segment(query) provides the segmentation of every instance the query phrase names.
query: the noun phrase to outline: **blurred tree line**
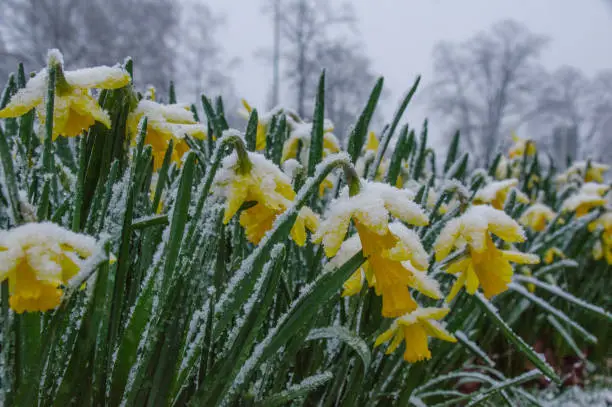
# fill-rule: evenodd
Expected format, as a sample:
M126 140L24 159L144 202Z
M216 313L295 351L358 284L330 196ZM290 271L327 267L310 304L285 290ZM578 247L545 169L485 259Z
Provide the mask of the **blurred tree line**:
M349 127L361 111L376 80L376 75L373 71L370 59L366 53L357 28L357 18L352 4L347 1L313 0L265 0L264 12L270 16L274 26L274 34L272 52L268 53L273 67L272 87L268 107L273 107L279 103L281 90L280 81L290 91L288 104L293 105L300 116L307 117L312 114L318 79L322 69L326 69L326 116L334 123L336 135L341 138L349 133Z
M589 78L576 67L564 66L552 71L545 70L539 58L550 42L546 37L534 33L516 21L502 21L462 43L442 42L433 51L434 79L427 92L429 107L434 114L449 127L448 134L459 128L467 148L483 163L491 161L499 149L509 142L509 134L520 128L520 134L533 139L559 162L565 162L567 155L574 159L590 157L603 162L612 162L612 69L600 72Z
M170 78L181 78L177 83L179 94L191 102L204 90L212 94L233 92L230 76L231 61L227 61L216 39L216 31L223 23L222 17L214 13L204 1L193 0L61 0L2 0L0 19L0 77L5 78L8 73L15 70L18 63L22 61L27 69L36 70L45 65L47 49L59 48L65 56L68 69L99 65L112 65L130 56L136 61L134 74L136 84L142 88L149 85L155 86L160 97L166 97Z
M592 157L607 162L612 161L612 69L588 77L577 68L566 66L550 72L542 66L540 58L550 41L515 21L503 21L463 42L442 42L433 51L433 76L426 95L429 111L451 134L460 129L466 148L482 162L489 162L508 140L512 130L520 130L521 135L536 139L543 148L561 161L568 155L574 158ZM16 64L22 60L28 69L37 69L45 63L47 49L57 47L64 53L69 68L115 63L130 55L137 61L135 79L138 86L154 85L165 96L169 83L167 78L175 78L179 96L182 101L196 102L200 94L223 94L230 123L237 109L237 99L232 80L232 73L238 62L227 58L218 40L218 30L224 23L222 16L216 14L204 0L2 0L0 19L0 79L15 70ZM272 75L267 109L282 104L296 109L303 118L312 113L317 80L322 69L326 68L326 116L335 123L335 133L342 139L365 103L376 77L357 28L357 18L350 2L339 0L263 0L263 11L270 19L273 29L272 46L263 52L270 63Z

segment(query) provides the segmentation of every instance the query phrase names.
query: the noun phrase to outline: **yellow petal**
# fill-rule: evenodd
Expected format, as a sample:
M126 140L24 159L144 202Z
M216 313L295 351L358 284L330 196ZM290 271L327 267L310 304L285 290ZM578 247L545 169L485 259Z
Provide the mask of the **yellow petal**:
M227 199L223 222L227 224L243 204L248 194L249 190L249 183L244 181L246 180L242 177L239 177L233 181L230 186L228 199Z
M520 264L537 264L541 261L538 255L532 254L515 251L505 250L507 251L502 251L502 257L512 262Z
M459 292L464 285L466 280L466 273L461 273L454 283L446 299L446 302L451 302L454 298Z
M394 336L385 353L390 354L394 352L401 343L404 338L403 336L403 332L400 330L396 330Z
M431 298L436 299L440 299L442 296L439 285L438 281L433 278L429 277L425 271L420 271L413 268L412 271L410 280L409 285L413 288L425 295Z
M307 238L305 229L304 220L303 218L298 217L295 222L291 230L291 236L293 241L299 246L304 246L306 242L306 238Z
M46 69L37 74L36 76L28 81L25 88L20 89L16 94L12 96L9 102L4 109L0 110L0 118L18 117L23 115L42 103L47 87L47 76Z
M256 150L260 151L266 148L266 127L260 123L257 127L256 136Z
M367 142L365 147L367 151L377 151L379 146L379 142L374 132L370 131L368 135L368 137Z
M241 99L241 103L248 113L250 113L252 112L252 108L248 102L244 99Z
M386 342L390 340L393 336L395 331L392 326L392 328L388 329L378 336L375 342L374 347L377 347Z
M470 264L466 270L465 274L466 276L466 284L465 284L467 292L472 295L477 291L479 284L479 279L474 270L474 268L472 264Z
M454 343L458 340L442 326L439 322L432 320L426 320L421 322L426 332L429 336L437 338L446 341Z
M122 68L118 67L99 66L99 67L84 68L74 71L66 71L65 74L66 81L72 86L80 88L90 88L113 89L121 88L129 84L131 80L129 73Z
M407 362L414 363L422 360L431 358L431 353L428 347L427 335L425 329L419 324L414 324L412 325L402 327L404 333L405 343L405 347L404 358Z
M435 255L436 261L440 262L449 255L462 231L463 226L459 218L455 218L447 223L442 230L439 236L434 245Z
M464 272L470 264L471 262L471 258L466 256L463 257L453 262L447 267L445 271L450 274L456 274L462 272Z
M343 297L347 296L351 296L359 294L363 286L364 274L361 268L352 274L349 278L343 285L343 290L342 295Z

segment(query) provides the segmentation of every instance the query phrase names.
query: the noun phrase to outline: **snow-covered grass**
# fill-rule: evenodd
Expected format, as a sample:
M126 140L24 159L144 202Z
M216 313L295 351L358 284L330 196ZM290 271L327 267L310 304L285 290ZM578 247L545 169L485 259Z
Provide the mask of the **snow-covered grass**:
M401 118L419 82L402 100L385 133L369 122L378 100L376 88L350 134L332 134L334 124L324 116L324 93L319 93L312 117L300 118L291 108L279 107L259 116L246 114L248 123L227 123L222 101L204 97L202 106L181 106L170 93L166 103L143 98L136 88L119 83L133 64L65 72L52 87L49 80L63 59L54 50L50 67L35 67L39 73L27 82L23 67L8 81L0 100L0 405L128 405L310 405L427 406L486 405L603 406L612 403L609 382L591 387L592 377L610 375L612 240L610 186L600 180L608 166L588 160L576 163L563 173L544 163L544 155L520 153L524 140L513 147L514 159L503 152L490 168L474 168L472 157L455 137L445 157L437 157L426 134L400 129ZM86 89L108 78L96 101ZM62 129L78 135L54 137ZM592 391L571 387L586 383ZM390 308L394 317L382 316ZM458 295L447 296L454 286Z

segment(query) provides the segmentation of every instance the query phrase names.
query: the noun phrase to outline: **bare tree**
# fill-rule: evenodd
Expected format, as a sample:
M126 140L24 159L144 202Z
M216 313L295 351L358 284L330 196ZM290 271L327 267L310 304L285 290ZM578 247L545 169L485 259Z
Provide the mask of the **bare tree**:
M553 151L558 140L551 138L551 130L556 129L571 129L570 134L577 138L574 142L578 148L577 157L588 158L586 157L602 158L606 161L611 161L608 157L610 140L611 135L607 134L612 118L612 71L602 72L593 79L586 78L580 70L573 67L564 66L551 73L543 82L537 96L537 108L538 114L529 121L529 131L538 139L541 146ZM556 157L562 160L566 157Z
M183 0L179 22L181 28L180 38L174 46L176 54L175 61L179 97L183 100L195 103L203 92L210 97L220 94L228 100L235 99L235 92L231 78L232 69L238 64L239 60L226 61L221 48L216 40L218 30L224 23L224 17L215 13L203 0ZM229 109L228 113L238 109Z
M533 93L540 83L543 70L538 63L538 57L547 42L546 38L532 33L525 26L513 21L503 21L496 24L488 31L479 34L462 44L440 43L434 51L434 62L435 82L429 87L429 99L432 110L440 115L442 119L449 119L451 126L460 129L469 149L487 163L500 144L502 135L533 117L538 112Z
M364 102L367 98L376 79L372 72L370 59L366 56L359 44L351 43L343 38L323 45L317 52L317 59L320 67L326 68L326 114L333 122L335 126L335 134L342 139L348 135L349 126L355 122ZM314 97L314 86L306 96Z
M323 45L328 43L333 38L332 31L334 35L341 34L343 29L351 29L355 18L352 7L346 2L341 3L327 0L284 0L278 4L273 5L279 7L274 14L279 20L279 29L284 42L280 45L282 61L285 67L285 76L293 88L296 96L295 101L298 113L302 116L307 112L307 106L308 90L315 86L321 67L316 55L321 49Z
M176 76L178 88L186 90L186 97L193 101L196 95L205 90L209 93L220 93L231 90L228 64L222 61L221 51L215 39L217 29L223 22L202 0L186 0L182 3L172 0L4 0L2 8L4 16L0 22L0 40L4 37L7 45L4 51L0 42L0 57L9 56L13 65L18 61L24 61L30 66L39 67L45 64L46 53L49 48L59 48L64 54L69 68L105 64L115 64L130 55L134 60L135 80L139 86L154 85L163 95L172 78Z

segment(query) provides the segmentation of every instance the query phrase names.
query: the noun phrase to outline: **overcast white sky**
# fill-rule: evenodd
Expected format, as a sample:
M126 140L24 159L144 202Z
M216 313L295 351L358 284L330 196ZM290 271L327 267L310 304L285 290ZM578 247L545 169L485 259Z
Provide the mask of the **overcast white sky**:
M359 22L360 34L377 73L384 76L390 95L383 110L387 115L392 114L398 99L410 86L417 74L421 74L425 83L431 78L432 66L431 55L432 47L440 40L461 41L503 19L511 18L526 24L533 32L549 36L552 41L541 61L550 69L566 64L576 66L589 75L603 69L612 69L612 8L603 0L352 0ZM240 95L260 107L264 107L271 79L271 67L264 61L255 57L256 50L272 45L271 19L261 13L263 0L209 0L210 7L225 15L227 25L218 33L228 56L239 56L242 62L235 72L236 87ZM423 110L416 108L410 115L411 119L422 120ZM284 104L291 105L291 100L282 100Z

